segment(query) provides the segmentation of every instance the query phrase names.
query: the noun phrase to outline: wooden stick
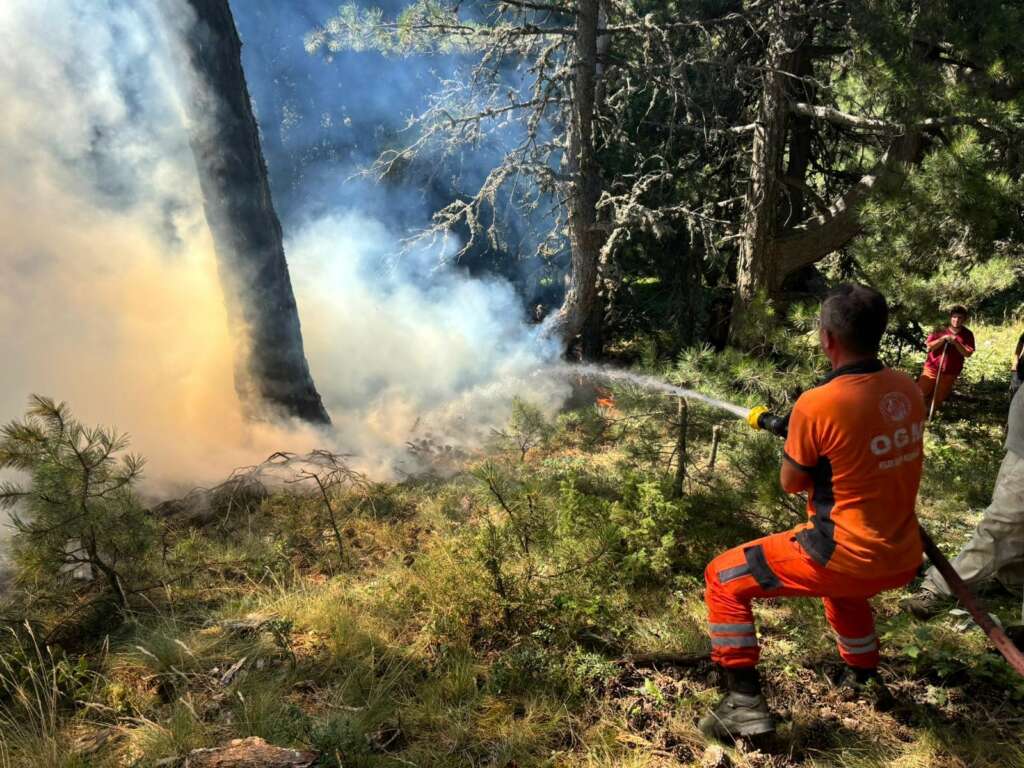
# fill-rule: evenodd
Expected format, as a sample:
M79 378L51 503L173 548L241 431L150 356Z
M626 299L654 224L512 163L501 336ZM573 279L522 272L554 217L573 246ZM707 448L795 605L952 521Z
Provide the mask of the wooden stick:
M677 406L678 428L675 452L677 457L677 465L673 483L673 498L682 498L686 471L687 431L688 413L686 399L679 397Z
M943 348L943 352L940 361L939 369L936 375L935 386L934 384L931 406L930 406L928 419L929 421L933 418L936 402L937 394L944 368L944 362L946 358L946 354L948 350L949 342L946 342Z
M711 453L709 463L709 471L713 471L715 467L719 445L721 437L721 424L717 424L713 426L712 433Z
M683 667L691 667L710 660L710 652L695 653L689 654L670 652L653 652L633 655L619 659L616 663L623 665L629 665L637 667L648 667L660 665Z

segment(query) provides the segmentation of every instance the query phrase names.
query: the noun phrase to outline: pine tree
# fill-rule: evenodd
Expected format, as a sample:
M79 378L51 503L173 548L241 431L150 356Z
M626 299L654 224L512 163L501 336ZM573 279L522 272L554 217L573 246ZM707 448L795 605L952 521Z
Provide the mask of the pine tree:
M10 509L14 530L12 546L18 579L40 588L31 591L56 598L71 598L87 587L79 577L84 573L89 582L98 578L123 608L150 568L147 560L156 540L156 524L133 493L133 484L139 479L144 463L140 457L122 452L128 447L128 438L109 429L86 427L73 417L67 405L42 396L33 396L25 419L8 423L0 431L0 469L13 469L29 476L26 484L8 480L0 484L0 508Z

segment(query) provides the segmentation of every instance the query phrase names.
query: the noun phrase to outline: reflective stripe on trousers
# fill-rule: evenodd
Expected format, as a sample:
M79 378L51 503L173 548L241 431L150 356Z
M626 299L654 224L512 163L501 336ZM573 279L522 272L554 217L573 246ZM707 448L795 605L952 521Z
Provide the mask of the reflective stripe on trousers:
M712 647L724 648L728 647L737 648L755 648L757 644L754 624L750 622L742 623L710 623L709 629Z
M854 655L869 654L873 652L877 652L879 648L876 635L873 633L859 638L849 638L841 635L837 635L837 644L841 651L849 655Z
M917 569L880 578L860 579L822 567L812 560L797 543L792 532L785 532L753 541L727 551L715 558L705 569L706 592L713 661L725 667L751 666L759 660L759 649L751 607L752 599L767 597L820 597L824 604L826 617L836 636L839 653L848 664L859 667L877 667L879 650L869 598L881 591L905 585L914 577Z

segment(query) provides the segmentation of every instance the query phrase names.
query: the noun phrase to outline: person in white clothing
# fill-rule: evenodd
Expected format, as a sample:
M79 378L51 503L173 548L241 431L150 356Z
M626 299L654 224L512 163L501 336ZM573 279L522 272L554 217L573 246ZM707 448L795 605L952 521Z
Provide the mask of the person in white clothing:
M1006 453L997 477L991 502L969 541L952 562L954 569L968 585L975 589L995 580L1012 589L1020 588L1024 583L1024 394L1018 390L1011 402L1007 428ZM952 591L933 565L928 571L920 588L915 594L901 602L903 608L922 620L946 609L953 600Z

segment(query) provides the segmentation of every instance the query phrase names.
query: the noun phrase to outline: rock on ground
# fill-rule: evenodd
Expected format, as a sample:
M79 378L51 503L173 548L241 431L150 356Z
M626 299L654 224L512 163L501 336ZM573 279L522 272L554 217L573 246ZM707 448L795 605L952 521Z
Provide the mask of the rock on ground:
M318 758L318 753L282 748L269 744L258 736L244 739L236 739L221 747L193 750L186 759L185 768L310 768Z
M733 763L721 745L709 745L706 749L701 758L700 764L702 768L732 768Z

